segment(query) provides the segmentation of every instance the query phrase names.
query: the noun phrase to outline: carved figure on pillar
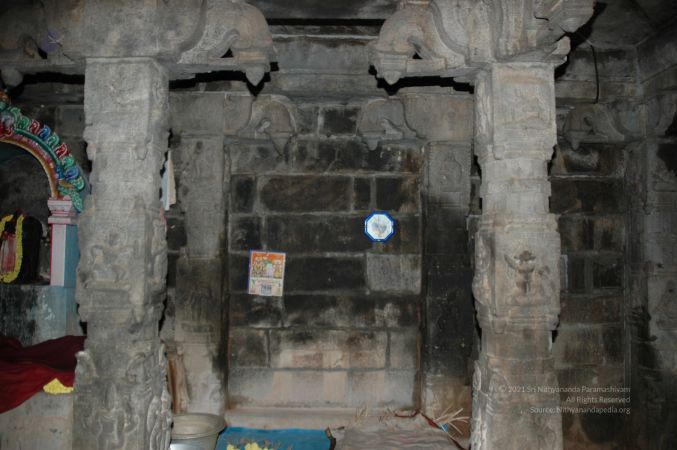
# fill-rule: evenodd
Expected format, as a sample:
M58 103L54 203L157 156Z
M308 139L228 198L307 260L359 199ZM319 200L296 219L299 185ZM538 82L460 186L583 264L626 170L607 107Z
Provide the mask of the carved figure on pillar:
M469 0L401 0L398 12L384 23L379 39L371 47L371 60L379 75L392 84L402 77L430 75L452 77L475 84L475 151L482 169L482 188L483 210L476 239L475 274L473 285L478 320L482 330L481 350L473 378L472 450L502 449L562 449L562 431L557 380L551 351L552 333L558 324L560 240L555 219L549 212L550 185L547 178L547 166L556 143L554 69L569 52L569 42L563 33L574 31L592 16L593 0L493 0L480 2ZM535 387L549 387L543 393Z

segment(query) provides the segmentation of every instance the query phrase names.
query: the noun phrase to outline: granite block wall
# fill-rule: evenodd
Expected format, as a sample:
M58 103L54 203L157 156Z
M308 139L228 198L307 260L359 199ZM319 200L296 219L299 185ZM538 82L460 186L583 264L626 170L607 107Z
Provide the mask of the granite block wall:
M422 178L423 156L421 140L403 140L385 143L371 151L357 134L357 123L364 100L341 102L301 100L295 105L296 134L282 149L265 139L227 139L226 150L230 160L230 207L228 212L229 310L229 406L249 406L416 407L419 401L420 333L422 258ZM260 249L285 252L287 259L283 297L255 297L247 294L248 251ZM397 221L397 233L389 243L372 243L363 232L365 216L375 209L388 211Z

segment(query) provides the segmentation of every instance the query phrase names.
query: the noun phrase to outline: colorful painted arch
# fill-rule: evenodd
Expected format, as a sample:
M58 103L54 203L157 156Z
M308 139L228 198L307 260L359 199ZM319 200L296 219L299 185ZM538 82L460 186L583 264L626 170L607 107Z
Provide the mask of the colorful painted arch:
M86 195L88 183L83 172L69 151L65 142L61 142L60 137L47 126L22 114L19 108L11 106L8 98L4 95L0 95L0 142L8 143L20 148L34 156L39 162L48 178L52 197L59 199L69 198L78 212L82 211L84 198Z

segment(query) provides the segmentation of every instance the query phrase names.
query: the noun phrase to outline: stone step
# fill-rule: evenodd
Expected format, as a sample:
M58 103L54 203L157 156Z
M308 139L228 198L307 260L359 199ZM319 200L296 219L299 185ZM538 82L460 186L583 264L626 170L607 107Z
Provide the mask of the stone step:
M354 408L293 408L271 407L251 407L233 409L226 411L225 418L228 426L267 429L299 428L304 429L324 429L328 427L334 429L354 424L360 415L361 411ZM376 416L385 412L381 410L366 410L367 416Z

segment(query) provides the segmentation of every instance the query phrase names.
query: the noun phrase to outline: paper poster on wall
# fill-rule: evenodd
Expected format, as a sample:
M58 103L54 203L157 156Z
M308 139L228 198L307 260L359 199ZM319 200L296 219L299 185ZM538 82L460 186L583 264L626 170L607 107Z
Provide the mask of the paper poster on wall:
M286 254L277 252L251 251L250 254L248 293L252 295L265 296L282 296L283 292L284 274L285 270Z

